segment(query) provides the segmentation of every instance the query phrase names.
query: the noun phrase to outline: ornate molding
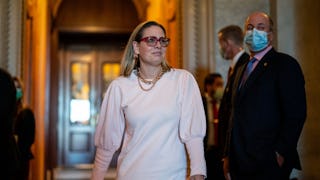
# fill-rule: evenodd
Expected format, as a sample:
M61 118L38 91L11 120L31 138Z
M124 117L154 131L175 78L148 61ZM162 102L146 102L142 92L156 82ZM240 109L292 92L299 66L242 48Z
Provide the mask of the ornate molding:
M8 0L5 0L0 3L0 40L1 38L0 45L0 67L6 69L8 69L8 61L7 57L8 57L7 53L8 45Z
M8 37L8 45L7 49L8 59L8 69L12 74L13 75L20 76L21 71L22 51L22 28L23 24L22 17L23 19L22 9L24 1L22 0L9 0L8 7L8 33L7 31Z
M21 56L22 42L22 28L23 20L22 22L23 15L23 11L22 9L24 1L22 0L2 0L0 7L0 40L1 38L0 45L0 66L5 69L9 71L13 75L19 76L21 71L21 60L22 54Z
M215 63L213 59L211 54L213 45L213 40L211 32L213 30L212 23L211 12L213 8L212 4L210 0L183 0L182 7L183 14L182 12L183 44L183 68L187 69L194 75L198 82L201 90L202 89L204 76L212 70L211 64Z

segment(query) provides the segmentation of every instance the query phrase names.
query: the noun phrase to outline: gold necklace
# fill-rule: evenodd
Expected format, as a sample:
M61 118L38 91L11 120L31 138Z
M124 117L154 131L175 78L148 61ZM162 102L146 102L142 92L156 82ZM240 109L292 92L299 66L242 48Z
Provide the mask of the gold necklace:
M155 78L151 80L147 80L142 77L140 72L138 68L137 74L138 78L138 83L140 87L143 91L150 91L155 85L157 81L161 78L164 73L164 72L162 69L159 73ZM144 83L149 85L152 84L149 88L144 88L141 83L141 81Z

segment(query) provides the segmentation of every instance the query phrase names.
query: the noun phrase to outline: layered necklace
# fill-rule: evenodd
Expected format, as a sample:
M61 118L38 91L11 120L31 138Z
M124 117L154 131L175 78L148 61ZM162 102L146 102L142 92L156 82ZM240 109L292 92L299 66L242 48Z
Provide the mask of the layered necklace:
M149 91L154 87L157 82L162 76L164 73L164 72L161 68L161 70L154 79L150 80L148 80L142 77L141 74L140 69L138 69L137 72L138 79L138 83L140 87L143 91ZM143 87L141 82L142 82L150 86L151 87L147 88Z

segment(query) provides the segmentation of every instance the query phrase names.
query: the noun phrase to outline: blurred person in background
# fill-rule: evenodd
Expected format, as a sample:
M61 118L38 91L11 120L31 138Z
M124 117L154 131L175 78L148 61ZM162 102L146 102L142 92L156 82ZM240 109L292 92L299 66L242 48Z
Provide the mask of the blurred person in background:
M24 92L23 85L20 79L16 77L13 77L14 82L16 89L16 95L17 115L15 120L14 131L14 132L17 138L17 142L19 151L19 158L21 166L18 175L18 179L21 180L28 180L29 178L29 172L30 160L34 158L34 156L31 150L31 147L34 142L35 138L35 119L33 111L23 103L23 94Z
M221 159L220 152L220 148L218 142L219 137L218 132L219 124L220 122L218 118L219 117L218 112L219 114L220 103L223 96L223 92L224 82L221 74L217 73L210 73L205 77L204 84L204 93L202 97L206 116L206 135L204 139L204 144L205 156L207 168L207 180L223 180L224 178Z
M244 35L243 31L240 26L234 25L229 25L220 29L218 33L219 47L221 56L226 60L230 62L229 70L228 70L226 87L225 87L219 110L219 126L218 131L219 143L218 141L219 147L219 151L220 159L222 160L225 147L226 138L227 132L229 125L229 120L231 116L231 110L232 106L231 105L232 87L235 77L235 75L239 69L239 67L248 62L250 57L248 53L244 49L244 45L243 41L244 39Z
M16 112L16 89L11 75L5 70L0 68L0 118L1 122L0 129L0 142L1 146L0 151L0 162L4 165L0 169L0 179L11 180L15 180L18 173L19 165L18 151L16 141L15 141L13 129Z

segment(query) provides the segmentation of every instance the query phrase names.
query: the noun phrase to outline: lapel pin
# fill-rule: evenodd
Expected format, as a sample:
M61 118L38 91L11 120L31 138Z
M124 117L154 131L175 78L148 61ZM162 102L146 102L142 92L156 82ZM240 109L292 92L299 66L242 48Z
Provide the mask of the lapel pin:
M266 61L264 64L264 66L265 68L268 64Z

